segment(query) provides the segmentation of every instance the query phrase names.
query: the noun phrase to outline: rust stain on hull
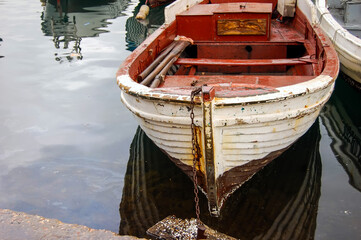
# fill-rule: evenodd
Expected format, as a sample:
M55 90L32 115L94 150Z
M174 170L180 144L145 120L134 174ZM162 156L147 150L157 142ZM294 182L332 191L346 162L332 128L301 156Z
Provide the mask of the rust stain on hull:
M276 158L286 151L290 147L286 147L286 148L273 152L263 158L258 160L254 160L246 164L232 169L226 172L216 179L214 187L217 191L216 191L218 211L221 209L223 204L228 197L235 191L251 178L255 174ZM208 189L209 189L207 178L203 171L197 171L198 184L200 188L204 193L210 202ZM178 159L172 157L165 151L161 149L176 165L178 167L192 179L193 175L192 168L191 166L185 164ZM213 216L217 216L216 212Z

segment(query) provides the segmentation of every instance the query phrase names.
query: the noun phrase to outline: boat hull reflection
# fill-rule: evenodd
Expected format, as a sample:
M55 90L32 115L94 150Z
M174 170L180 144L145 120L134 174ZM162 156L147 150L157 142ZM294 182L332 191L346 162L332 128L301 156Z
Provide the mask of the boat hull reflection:
M229 197L226 201L219 218L212 218L207 209L207 200L203 194L200 195L201 219L204 223L213 228L228 235L241 239L312 239L315 233L318 202L320 195L321 167L320 155L318 151L320 135L317 121L310 130L295 144L283 154L259 172L249 181ZM193 185L190 179L168 159L166 155L148 138L139 127L130 148L130 154L120 208L121 221L119 230L120 234L134 235L140 237L146 237L145 233L148 228L169 215L175 215L181 218L190 218L195 217L194 208L194 202Z
M164 22L164 6L157 7L155 8L151 8L149 14L146 19L140 21L136 19L136 16L144 2L145 1L140 1L136 8L134 10L134 15L128 18L126 24L126 34L127 50L133 51L149 36L161 26Z
M335 93L320 114L322 121L327 130L328 134L332 140L331 148L338 161L343 167L349 178L349 183L360 192L361 190L361 134L360 130L361 116L361 108L355 107L355 103L361 102L361 98L360 93L353 89L344 82L342 78L340 78L337 83L337 87Z

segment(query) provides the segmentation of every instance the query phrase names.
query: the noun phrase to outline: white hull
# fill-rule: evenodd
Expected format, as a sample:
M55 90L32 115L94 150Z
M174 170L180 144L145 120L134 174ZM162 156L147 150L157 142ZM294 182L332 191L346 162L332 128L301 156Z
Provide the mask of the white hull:
M212 120L213 130L214 176L216 181L230 181L234 176L235 172L241 173L244 182L251 178L257 171L286 150L309 129L317 118L321 109L331 96L334 86L334 80L330 76L320 75L314 79L304 83L278 88L279 92L249 97L225 98L217 98L212 101L213 107ZM121 93L121 100L135 116L141 127L150 139L161 149L170 156L173 161L189 175L193 164L191 122L189 109L190 103L165 100L174 97L168 96L163 100L153 98L151 93L143 95L128 94L145 90L144 86L135 83L127 75L117 77L119 81L133 85L129 91ZM206 147L202 116L202 105L197 105L194 110L195 114L195 123L201 136L200 145ZM235 183L240 180L240 176L227 191L216 208L210 207L211 212L216 215L224 200L241 185ZM202 155L199 170L206 175L206 150L202 146ZM183 101L187 101L189 97L185 96L179 97ZM209 197L208 191L200 186L204 193ZM154 93L158 98L160 93Z
M213 124L215 164L215 177L217 178L232 168L241 166L253 160L263 159L270 154L287 148L308 130L317 117L321 108L328 99L333 89L333 85L329 85L327 88L288 99L269 99L264 102L245 105L241 104L224 106L222 100L214 101ZM169 154L172 158L180 160L184 164L192 166L193 157L192 152L189 104L175 103L163 101L145 99L122 92L121 98L123 102L135 115L141 127L149 137L154 141L156 145ZM203 144L204 140L203 122L201 118L202 107L198 105L195 109L195 122L201 129Z
M338 53L341 64L341 70L361 85L361 39L353 35L339 24L331 14L327 8L327 4L325 0L316 0L315 22L319 23L319 24L322 29L328 36L334 44L335 48Z

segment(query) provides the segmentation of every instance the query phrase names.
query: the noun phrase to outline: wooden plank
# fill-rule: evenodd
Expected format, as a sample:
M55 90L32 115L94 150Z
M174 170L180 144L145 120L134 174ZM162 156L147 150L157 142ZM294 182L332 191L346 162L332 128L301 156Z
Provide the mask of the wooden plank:
M242 46L247 46L249 45L253 47L256 46L289 46L298 45L302 45L306 42L303 37L302 39L298 39L290 41L289 40L267 41L263 41L254 42L251 44L248 42L197 42L196 45L199 46L211 46L209 45L216 46L237 46L235 47Z
M242 59L246 60L253 59L287 59L287 46L283 45L255 44L249 45L249 43L244 45L238 45L227 43L221 44L213 44L205 45L197 44L197 58L214 58L214 53L217 53L217 59ZM271 66L250 66L238 67L216 66L198 66L198 72L226 72L231 74L236 73L242 72L247 73L276 73L286 72L286 65L275 65Z
M196 86L200 86L204 84L223 84L227 83L238 84L255 84L274 87L279 87L291 85L307 81L316 77L314 76L272 76L242 75L235 76L227 75L203 75L185 76L179 75L181 76L166 76L165 81L160 87L166 88L167 87L177 87Z
M305 58L303 59L299 58L281 59L217 59L195 58L180 58L174 63L177 65L187 65L210 66L262 66L285 65L296 65L312 63L313 60Z
M214 13L268 13L272 13L272 5L271 3L251 2L243 2L239 1L241 2L234 2L224 3L218 4L218 6L214 11Z

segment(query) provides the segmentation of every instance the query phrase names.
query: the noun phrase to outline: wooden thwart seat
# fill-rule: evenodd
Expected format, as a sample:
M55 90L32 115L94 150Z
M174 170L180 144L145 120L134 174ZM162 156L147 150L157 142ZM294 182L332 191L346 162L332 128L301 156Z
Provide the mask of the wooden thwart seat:
M180 58L174 63L177 65L187 65L208 66L263 66L286 65L298 65L305 64L314 63L315 59L311 59L310 56L306 56L300 58L278 59L223 59L189 58Z
M170 76L166 76L164 81L159 87L163 88L170 87L200 86L206 84L210 85L225 84L255 84L274 87L280 87L299 83L304 82L310 80L314 78L314 76L273 76L243 75L232 76L228 75L218 75L214 76L210 75L195 75L191 76L181 75L174 75Z

